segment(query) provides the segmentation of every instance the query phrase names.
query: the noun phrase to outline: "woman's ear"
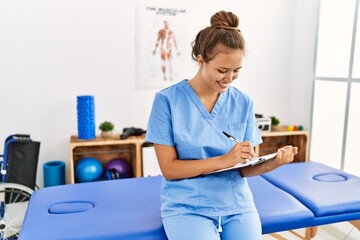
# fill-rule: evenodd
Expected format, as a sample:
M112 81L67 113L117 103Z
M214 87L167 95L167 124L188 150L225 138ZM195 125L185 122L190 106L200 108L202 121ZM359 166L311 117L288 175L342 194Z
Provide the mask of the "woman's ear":
M200 67L203 67L205 63L205 62L202 56L200 55L197 56L197 61Z

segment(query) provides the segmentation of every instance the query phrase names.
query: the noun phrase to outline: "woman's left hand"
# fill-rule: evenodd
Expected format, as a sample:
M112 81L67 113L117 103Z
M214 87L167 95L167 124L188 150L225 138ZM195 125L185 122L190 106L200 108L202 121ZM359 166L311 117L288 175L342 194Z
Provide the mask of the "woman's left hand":
M294 160L294 156L298 153L298 148L290 145L286 146L285 146L279 149L278 149L276 158L275 159L273 162L280 166L291 162Z
M249 177L263 174L273 170L283 165L293 162L294 158L294 157L298 152L298 147L294 147L290 145L278 149L276 158L261 164L255 165L257 166L253 166L242 168L241 167L240 172L243 177Z

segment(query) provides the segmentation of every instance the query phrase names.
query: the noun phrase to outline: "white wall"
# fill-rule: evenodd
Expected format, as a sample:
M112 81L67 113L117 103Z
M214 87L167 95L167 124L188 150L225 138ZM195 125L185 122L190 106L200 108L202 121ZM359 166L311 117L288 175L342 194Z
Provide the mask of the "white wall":
M29 133L34 140L41 141L37 183L43 187L42 163L53 160L64 160L67 164L67 180L69 180L69 147L70 135L77 134L76 96L90 94L95 96L95 115L96 125L105 120L113 121L116 126L116 132L121 132L122 128L133 126L145 129L154 94L158 89L135 89L135 82L135 11L135 2L114 0L36 0L32 1L20 0L5 0L0 2L0 141L5 140L6 136L15 133ZM248 45L247 60L239 79L233 84L254 98L256 113L278 116L283 124L301 124L308 128L310 114L311 82L315 36L316 8L316 1L308 0L299 1L276 0L267 1L255 0L234 1L230 0L213 3L203 0L199 1L181 0L190 5L194 14L189 31L195 34L200 28L209 25L209 19L212 14L221 9L234 11L240 18L240 26ZM0 153L4 148L0 146Z

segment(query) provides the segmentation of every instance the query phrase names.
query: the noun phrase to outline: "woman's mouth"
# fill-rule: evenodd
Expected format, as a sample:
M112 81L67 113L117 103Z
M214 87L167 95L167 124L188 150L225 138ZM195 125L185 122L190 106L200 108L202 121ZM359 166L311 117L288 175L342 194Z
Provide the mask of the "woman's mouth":
M222 83L218 81L217 80L218 85L222 88L226 88L231 84L229 83Z

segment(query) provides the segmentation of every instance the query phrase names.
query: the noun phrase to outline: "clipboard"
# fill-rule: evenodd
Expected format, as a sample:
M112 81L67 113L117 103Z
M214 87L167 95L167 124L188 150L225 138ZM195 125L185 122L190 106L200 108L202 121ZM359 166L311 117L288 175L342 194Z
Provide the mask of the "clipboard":
M210 174L217 173L230 170L237 169L249 166L254 166L262 163L272 159L276 158L277 153L274 153L266 155L251 159L247 159L246 163L239 163L231 167L227 168L221 169L214 171L203 174L205 175Z

